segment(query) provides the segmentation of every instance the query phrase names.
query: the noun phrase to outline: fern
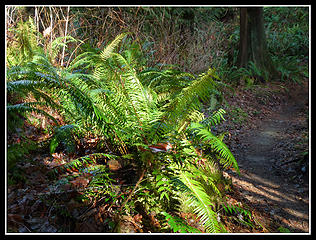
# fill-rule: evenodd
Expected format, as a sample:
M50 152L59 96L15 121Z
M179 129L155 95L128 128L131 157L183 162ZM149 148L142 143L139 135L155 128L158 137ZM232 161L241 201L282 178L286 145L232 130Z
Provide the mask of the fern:
M44 104L41 102L27 102L25 103L18 104L12 105L7 105L7 108L8 116L12 116L12 114L22 113L29 112L36 112L52 120L57 126L58 124L58 123L56 119L45 111L41 109L37 108L37 106L40 106Z
M66 152L69 153L74 153L76 145L75 144L75 139L73 138L73 134L75 134L74 130L79 127L75 125L65 125L55 129L55 132L53 138L51 139L50 146L50 153L54 153L57 147L62 143L65 147Z
M101 59L105 61L106 60L110 57L113 51L118 44L124 39L126 35L131 34L129 33L123 33L119 35L109 44L108 44L100 54Z
M178 233L176 232L185 233L201 233L201 231L189 225L183 220L180 218L176 216L173 216L167 213L168 212L163 212L160 214L164 215L166 220L167 220L168 224L172 230L173 232Z
M237 219L236 217L235 219L243 224L253 228L254 226L252 222L252 215L250 211L242 207L241 205L237 206L231 205L227 203L223 203L222 206L226 213L228 213L232 215L234 214L237 215ZM260 224L260 223L258 224L262 227Z
M118 36L99 53L91 52L84 53L79 56L70 64L69 68L59 69L54 66L46 55L41 53L34 55L31 61L23 67L10 69L8 75L11 80L7 85L7 92L31 93L38 98L36 102L13 106L7 106L8 111L13 112L41 111L40 106L49 106L63 113L67 121L67 125L57 129L50 145L52 153L62 141L71 141L72 129L77 125L79 130L90 132L96 135L101 135L106 141L110 142L116 154L96 153L81 157L55 169L59 173L69 170L80 170L90 165L96 165L98 161L103 163L108 158L115 158L120 155L126 155L132 152L138 157L142 167L148 171L147 178L156 176L155 184L149 185L157 195L154 204L172 202L174 187L170 182L171 176L160 173L155 175L153 169L159 169L164 166L179 163L178 168L170 175L178 176L178 184L182 190L190 196L190 202L207 232L219 232L224 231L216 216L214 199L222 197L217 185L217 158L224 167L233 166L238 172L238 164L226 145L222 141L223 135L217 137L210 132L210 127L220 123L223 119L224 110L217 111L210 117L205 119L204 115L201 111L202 102L206 102L211 96L220 96L221 83L213 68L204 73L197 76L170 68L165 70L147 70L140 73L132 59L133 54L132 49L124 56L114 51L128 33L123 33ZM150 145L162 142L167 139L176 145L172 151L155 154L149 151ZM196 151L197 140L202 145L210 147L210 153L199 156ZM204 167L196 162L204 158L209 162ZM136 152L142 148L146 152ZM168 206L162 204L164 208Z
M98 162L104 164L106 163L106 159L110 159L117 158L117 156L111 154L99 153L93 153L95 154L90 154L76 159L71 161L70 162L59 166L54 169L54 172L60 174L61 174L67 171L81 171L82 169L87 167L91 165L93 166L98 164Z
M183 124L188 121L188 118L193 110L199 110L201 106L200 100L205 101L208 99L210 91L213 87L214 89L216 84L212 78L216 76L213 69L211 69L206 73L201 75L196 79L188 86L182 89L180 93L175 97L167 104L168 110L166 113L166 117L172 125L178 126L178 130L183 128Z
M225 168L227 168L233 165L233 166L239 175L240 174L238 165L233 155L226 145L218 138L214 135L202 125L197 123L192 123L190 127L201 139L202 140L206 143L209 144L213 151L219 154L220 158L220 162L222 163Z
M37 36L36 28L31 17L29 17L28 21L24 22L21 21L18 23L16 28L9 29L14 35L14 39L17 41L8 42L7 52L7 56L6 60L9 67L13 66L22 65L26 63L31 60L36 53L42 49L37 46Z
M225 119L223 115L227 112L223 109L220 109L216 111L210 116L204 120L201 121L201 124L205 126L210 130L211 127L219 124L224 120L225 122Z
M200 223L202 224L207 232L219 232L223 231L223 228L217 220L217 215L212 208L214 208L214 205L209 196L203 187L200 182L195 180L195 175L187 171L181 171L179 175L179 179L180 179L179 183L180 189L186 193L190 194L191 198L189 200L190 205L194 207L194 213L196 213L199 218Z

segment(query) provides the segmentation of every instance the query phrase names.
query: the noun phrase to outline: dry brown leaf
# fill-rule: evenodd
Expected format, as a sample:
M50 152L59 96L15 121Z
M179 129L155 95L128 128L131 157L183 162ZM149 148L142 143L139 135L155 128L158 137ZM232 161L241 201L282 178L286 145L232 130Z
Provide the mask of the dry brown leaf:
M70 181L70 182L74 187L79 188L83 188L87 186L89 184L90 180L90 179L80 176L81 177L78 177L74 180Z

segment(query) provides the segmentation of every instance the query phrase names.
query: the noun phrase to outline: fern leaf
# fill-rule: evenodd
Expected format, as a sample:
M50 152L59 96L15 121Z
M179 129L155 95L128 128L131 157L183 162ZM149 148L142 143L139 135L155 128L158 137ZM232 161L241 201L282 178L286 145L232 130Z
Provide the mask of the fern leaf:
M202 125L197 123L191 123L191 128L197 135L201 137L201 139L210 145L214 151L218 153L222 158L221 157L221 162L224 166L225 168L230 167L232 164L239 175L240 174L238 165L236 160L231 152L225 143L224 143L209 131Z
M128 31L127 33L123 33L117 36L111 43L106 46L106 47L100 54L101 59L105 61L106 60L110 57L112 52L113 52L115 48L123 39L126 35L130 34Z
M218 232L222 231L222 229L217 221L217 214L212 209L214 205L206 192L203 187L198 181L194 180L195 176L186 171L181 171L179 177L180 179L186 186L190 191L191 199L189 200L191 205L194 206L194 211L198 216L202 225L204 226L207 232Z
M109 154L101 153L92 153L94 154L87 155L76 159L71 161L71 162L61 165L55 168L54 171L56 173L61 174L67 171L72 170L77 170L77 171L81 170L86 167L90 165L96 165L98 159L102 159L112 158L112 159L117 157L117 156Z
M43 110L41 109L36 108L35 106L40 106L46 104L42 102L27 102L25 103L18 104L12 105L7 105L7 109L8 113L17 113L32 112L36 112L43 115L43 116L47 117L53 121L57 126L58 124L58 123L56 119L52 116Z
M206 125L209 130L211 126L213 126L218 125L223 119L225 122L225 119L223 115L227 112L223 109L220 109L214 112L213 113L213 114L201 122L201 124Z
M168 105L168 110L165 117L169 122L178 126L178 131L182 127L183 129L183 124L187 121L189 121L188 117L193 112L200 109L201 105L201 100L204 101L209 97L209 94L212 89L216 88L216 84L213 79L215 75L215 70L211 69L206 73L201 75L197 78L193 80L189 86L185 87L172 99Z
M188 233L201 233L201 231L196 228L193 227L187 224L185 221L178 217L174 216L171 215L165 212L162 212L162 216L163 214L169 225L173 231L173 232Z

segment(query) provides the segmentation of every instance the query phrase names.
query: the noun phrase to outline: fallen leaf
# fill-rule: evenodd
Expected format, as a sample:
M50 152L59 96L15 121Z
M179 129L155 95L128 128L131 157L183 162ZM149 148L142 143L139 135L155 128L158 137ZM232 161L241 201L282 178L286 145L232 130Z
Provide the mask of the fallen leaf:
M90 179L83 177L78 177L74 180L70 181L70 182L74 187L79 188L84 188L89 184L90 180Z

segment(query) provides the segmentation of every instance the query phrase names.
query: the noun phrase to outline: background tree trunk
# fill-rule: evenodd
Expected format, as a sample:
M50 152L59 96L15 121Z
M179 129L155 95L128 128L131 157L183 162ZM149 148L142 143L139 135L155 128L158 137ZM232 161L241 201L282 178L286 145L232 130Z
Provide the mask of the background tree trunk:
M240 44L239 48L238 61L237 63L238 67L242 67L247 68L249 62L252 61L255 65L258 70L262 73L261 77L265 80L270 79L275 79L278 75L276 70L274 67L267 48L266 39L264 28L263 13L263 7L252 7L250 8L240 8Z

